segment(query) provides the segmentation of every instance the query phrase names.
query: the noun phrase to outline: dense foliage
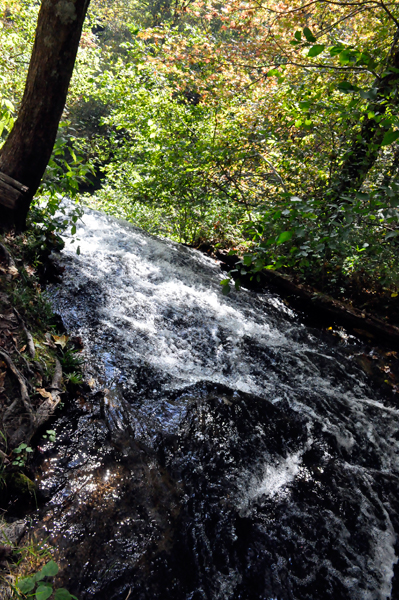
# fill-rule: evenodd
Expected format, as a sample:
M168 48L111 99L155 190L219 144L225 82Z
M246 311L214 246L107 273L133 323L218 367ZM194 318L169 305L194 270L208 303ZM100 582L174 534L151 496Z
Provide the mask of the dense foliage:
M255 275L264 269L289 269L305 278L331 288L345 286L351 277L395 291L398 284L399 127L398 110L399 56L399 8L397 2L327 0L255 3L232 0L228 2L151 0L144 4L131 0L92 0L91 11L83 37L59 138L33 215L55 212L60 196L86 191L85 202L128 219L154 233L196 245L205 242L242 254L243 267ZM11 126L21 96L39 2L0 0L1 92L0 130L3 140ZM95 190L82 184L90 171Z

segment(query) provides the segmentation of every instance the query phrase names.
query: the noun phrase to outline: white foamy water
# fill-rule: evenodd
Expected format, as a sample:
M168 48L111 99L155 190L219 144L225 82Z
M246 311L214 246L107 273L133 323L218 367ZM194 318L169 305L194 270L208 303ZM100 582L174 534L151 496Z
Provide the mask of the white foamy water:
M159 432L179 435L186 425L191 400L181 397L177 402L170 396L200 386L227 386L228 394L219 398L221 406L238 412L221 426L210 408L190 435L200 447L216 436L220 441L219 452L229 467L219 476L224 485L221 506L226 499L249 520L260 514L268 524L270 505L282 515L281 536L313 553L306 576L292 568L291 581L304 589L325 570L328 581L357 599L387 600L391 592L396 536L391 514L377 494L376 473L399 475L398 411L372 389L363 373L337 348L329 348L315 330L307 329L276 295L266 293L257 295L244 290L224 297L219 282L225 277L217 262L193 250L148 235L131 226L88 210L77 233L82 254L76 256L74 244L67 242L62 259L65 269L63 285L51 289L53 304L70 332L83 336L88 373L111 391L104 401L110 429L123 431L125 418L137 438L149 445ZM219 575L220 591L214 598L233 599L235 587L243 585L244 576L229 566ZM286 419L287 434L256 422L262 414L262 403ZM249 414L252 406L258 411L252 428L242 416L249 432L240 437L240 397L233 394L253 394L253 399L244 399ZM255 441L242 462L234 444L244 442L253 435ZM290 571L290 561L281 554L274 572ZM302 440L289 433L295 419L301 419ZM276 575L276 589L285 600L283 579ZM334 563L335 549L328 546L334 537L341 559ZM323 551L317 545L316 527L322 529ZM328 479L324 474L331 471L331 498L327 498ZM358 519L359 542L351 525ZM258 530L267 538L268 528L262 523ZM287 443L281 443L279 436L287 435ZM209 535L201 528L200 539ZM310 524L317 513L317 524ZM317 565L317 554L324 553Z

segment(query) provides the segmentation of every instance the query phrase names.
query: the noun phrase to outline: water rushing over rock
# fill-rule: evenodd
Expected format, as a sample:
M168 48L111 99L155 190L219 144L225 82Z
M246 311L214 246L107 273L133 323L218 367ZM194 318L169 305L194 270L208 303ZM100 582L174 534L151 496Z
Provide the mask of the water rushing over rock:
M371 386L346 349L331 346L317 330L306 328L278 297L270 293L255 294L244 291L223 297L218 283L223 276L217 263L190 249L152 237L129 225L88 210L78 231L81 249L80 257L68 243L62 258L65 269L63 284L50 290L54 306L69 331L84 338L88 375L107 391L104 397L94 391L90 402L77 401L67 414L56 421L57 441L44 447L42 491L49 498L39 527L60 547L60 558L72 579L64 583L83 600L126 600L128 595L135 600L316 600L325 599L378 600L397 597L395 571L399 522L399 428L397 407Z

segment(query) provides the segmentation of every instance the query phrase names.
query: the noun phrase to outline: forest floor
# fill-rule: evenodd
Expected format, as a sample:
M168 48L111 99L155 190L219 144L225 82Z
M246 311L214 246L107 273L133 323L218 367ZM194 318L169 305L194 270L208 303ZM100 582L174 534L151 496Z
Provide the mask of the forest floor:
M51 556L48 550L39 546L28 536L26 515L40 502L35 481L35 472L31 465L35 448L42 438L50 438L53 433L48 422L62 399L63 403L81 378L76 344L63 333L62 326L52 311L42 292L46 281L54 275L49 257L51 250L60 246L58 239L53 236L45 239L39 234L28 233L17 237L10 235L0 237L0 588L0 599L23 597L14 590L18 577L30 575L38 570Z

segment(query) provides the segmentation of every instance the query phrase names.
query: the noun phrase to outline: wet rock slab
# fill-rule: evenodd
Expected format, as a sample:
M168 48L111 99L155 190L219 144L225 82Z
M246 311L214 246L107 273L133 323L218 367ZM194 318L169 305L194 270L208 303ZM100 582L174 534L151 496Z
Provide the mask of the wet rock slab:
M224 298L220 293L218 265L189 249L142 234L136 229L89 211L80 233L82 255L66 254L64 283L51 291L54 305L70 331L84 339L88 374L105 392L86 404L78 402L54 424L58 439L42 448L40 490L47 503L37 519L37 531L58 545L66 586L82 600L125 600L128 594L137 599L310 600L328 599L385 600L397 593L394 572L397 562L399 447L399 427L397 406L370 383L351 357L351 350L329 345L317 331L304 327L275 295L244 292Z

